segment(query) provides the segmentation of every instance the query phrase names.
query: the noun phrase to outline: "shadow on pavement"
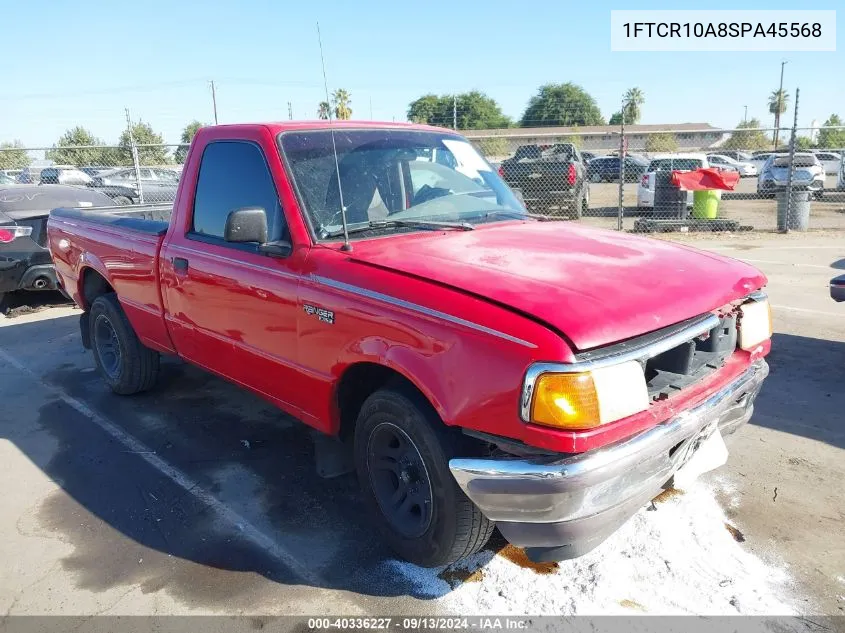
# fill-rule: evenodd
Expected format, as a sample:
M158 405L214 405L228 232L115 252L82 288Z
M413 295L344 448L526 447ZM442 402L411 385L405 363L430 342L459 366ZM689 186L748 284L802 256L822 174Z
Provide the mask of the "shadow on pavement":
M750 423L825 442L839 448L845 448L845 427L841 424L845 410L845 343L788 334L775 333L772 340L772 351L768 358L771 371L755 404L755 412Z
M0 346L51 385L57 386L143 444L160 459L183 472L221 502L288 550L319 581L306 581L238 533L238 528L221 521L209 507L62 399L31 397L33 406L40 400L36 424L50 435L18 428L12 420L0 421L0 437L6 437L67 493L50 496L41 506L37 519L42 525L63 535L75 550L61 564L75 573L79 587L99 591L120 585L140 586L143 592L164 588L188 603L237 605L241 595L246 609L256 581L265 578L288 585L306 585L345 590L370 596L407 596L427 600L448 593L456 584L439 580L434 570L424 571L394 560L369 521L353 474L329 480L318 478L313 461L313 445L308 428L248 392L175 359L164 360L156 389L131 397L117 396L108 391L93 368L90 354L77 354L78 361L62 363L63 357L50 358L52 340L63 346L80 346L76 315L0 328ZM237 578L216 571L239 572ZM55 452L44 449L56 443Z

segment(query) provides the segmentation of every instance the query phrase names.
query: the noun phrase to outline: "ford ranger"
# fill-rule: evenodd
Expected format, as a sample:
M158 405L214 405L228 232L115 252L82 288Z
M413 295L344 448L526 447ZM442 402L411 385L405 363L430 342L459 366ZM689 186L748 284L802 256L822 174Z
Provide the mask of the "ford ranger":
M767 368L772 323L762 273L745 263L672 243L532 217L490 165L457 132L418 125L320 121L205 127L193 139L174 205L111 212L56 208L48 221L49 245L61 285L82 309L81 334L105 383L117 394L135 394L155 385L161 354L175 355L252 391L313 428L335 449L334 471L356 470L367 508L388 543L403 558L425 566L447 565L482 548L495 528L537 561L576 557L597 546L667 485L683 486L727 459L724 439L748 420Z

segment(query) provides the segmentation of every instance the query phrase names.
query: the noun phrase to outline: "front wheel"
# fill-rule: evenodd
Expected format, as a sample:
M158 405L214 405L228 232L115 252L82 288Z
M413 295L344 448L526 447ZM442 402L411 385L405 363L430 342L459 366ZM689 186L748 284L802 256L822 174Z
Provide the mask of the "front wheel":
M445 426L423 398L405 388L376 390L364 403L356 424L354 449L356 469L362 492L379 529L386 541L401 558L424 567L434 567L452 563L476 552L486 544L495 527L466 496L457 484L449 469L448 460L455 455L462 436Z
M89 334L96 364L100 374L112 391L121 395L128 395L147 390L154 385L159 371L159 354L143 345L138 338L120 305L114 292L97 297L92 303L89 315Z
M132 200L125 196L115 196L113 199L116 205L123 206L132 204Z

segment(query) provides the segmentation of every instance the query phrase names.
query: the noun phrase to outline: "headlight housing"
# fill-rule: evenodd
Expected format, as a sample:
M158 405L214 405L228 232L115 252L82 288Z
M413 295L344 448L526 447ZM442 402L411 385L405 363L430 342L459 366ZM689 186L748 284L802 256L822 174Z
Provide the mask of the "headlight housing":
M643 368L636 360L581 372L566 373L550 372L540 374L534 382L532 391L523 395L529 401L524 403L523 414L528 413L527 420L534 423L568 430L593 428L620 419L647 409L650 404Z
M767 298L762 298L747 302L740 306L740 314L738 330L738 344L741 349L748 351L753 349L771 337L773 332L771 308Z

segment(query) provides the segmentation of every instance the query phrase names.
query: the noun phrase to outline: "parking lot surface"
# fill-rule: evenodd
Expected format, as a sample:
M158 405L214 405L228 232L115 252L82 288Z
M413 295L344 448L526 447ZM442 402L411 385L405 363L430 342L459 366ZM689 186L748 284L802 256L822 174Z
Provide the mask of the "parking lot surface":
M80 342L77 309L59 306L0 319L0 477L3 487L0 508L0 614L160 614L183 613L271 614L514 614L657 613L842 615L845 611L845 511L842 501L845 458L845 307L828 300L827 281L845 266L845 234L684 236L686 242L750 262L768 273L775 323L770 376L758 400L755 415L732 444L729 464L688 490L665 493L595 551L577 560L536 566L498 538L471 560L447 569L423 570L394 559L376 536L363 508L353 476L322 480L314 472L312 440L306 428L243 390L175 360L166 360L158 386L147 394L125 398L108 393Z

